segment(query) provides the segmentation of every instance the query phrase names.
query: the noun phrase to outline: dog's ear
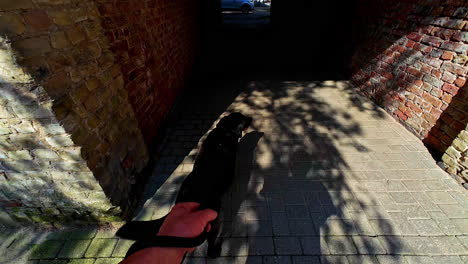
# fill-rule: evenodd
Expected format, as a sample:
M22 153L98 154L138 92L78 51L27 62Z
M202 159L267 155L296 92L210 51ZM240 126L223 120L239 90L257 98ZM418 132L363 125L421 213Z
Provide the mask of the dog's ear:
M244 116L244 120L243 124L244 122L243 129L244 131L248 129L251 124L253 120L251 117Z
M234 121L231 115L229 115L224 117L217 123L216 127L219 128L226 130L231 130L235 128L235 125L233 121Z
M231 131L235 133L240 137L242 137L242 132L246 130L250 125L252 121L252 118L245 116L242 114L238 112L234 112L222 118L217 125L217 127L221 128L227 131Z

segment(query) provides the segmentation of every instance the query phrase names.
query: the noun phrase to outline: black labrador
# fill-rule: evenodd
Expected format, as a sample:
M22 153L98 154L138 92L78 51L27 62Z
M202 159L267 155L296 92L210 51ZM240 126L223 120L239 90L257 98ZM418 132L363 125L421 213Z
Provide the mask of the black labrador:
M235 174L235 166L237 149L239 140L242 136L243 131L249 127L253 119L236 112L224 117L220 120L215 129L212 130L202 144L200 151L196 158L192 172L187 176L182 184L176 199L176 203L187 202L196 202L200 204L200 209L210 208L219 213L221 209L222 197L231 185ZM219 233L219 219L215 220L211 230L208 234L204 233L198 237L194 238L187 238L155 236L163 222L166 217L150 221L132 221L127 223L118 230L116 235L122 238L138 241L127 251L127 257L140 249L157 246L172 247L195 247L201 244L208 238L208 255L211 257L216 257L219 245L215 245L217 237Z

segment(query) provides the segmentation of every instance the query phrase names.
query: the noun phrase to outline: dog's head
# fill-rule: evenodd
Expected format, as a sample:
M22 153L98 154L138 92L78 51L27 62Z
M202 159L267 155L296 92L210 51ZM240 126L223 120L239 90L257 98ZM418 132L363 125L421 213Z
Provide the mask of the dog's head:
M245 131L250 125L252 121L252 118L245 116L242 114L238 112L234 112L222 118L219 122L216 127L217 128L236 134L239 138L242 137L242 131Z

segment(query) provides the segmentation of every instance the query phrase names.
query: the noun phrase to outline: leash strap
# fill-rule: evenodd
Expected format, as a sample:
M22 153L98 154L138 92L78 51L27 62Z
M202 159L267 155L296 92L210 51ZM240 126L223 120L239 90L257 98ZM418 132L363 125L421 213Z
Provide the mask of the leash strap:
M135 242L129 249L125 257L126 258L138 251L146 248L155 247L172 247L187 248L191 248L196 247L200 245L205 241L207 237L207 233L203 232L202 234L197 237L191 238L180 237L164 236L156 236L152 239L142 240Z

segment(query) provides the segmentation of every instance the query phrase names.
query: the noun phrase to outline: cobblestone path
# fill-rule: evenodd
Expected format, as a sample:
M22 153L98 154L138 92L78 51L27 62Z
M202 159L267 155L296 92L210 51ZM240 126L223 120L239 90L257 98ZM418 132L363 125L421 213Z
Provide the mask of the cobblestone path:
M201 93L183 101L181 117L172 126L157 159L157 167L145 193L146 201L137 219L155 219L167 213L175 197L179 184L192 168L198 145L222 114L239 111L254 118L253 125L240 141L236 179L231 191L226 196L222 213L224 241L219 259L205 259L206 245L200 247L186 259L186 263L382 263L468 263L468 194L448 175L440 169L420 141L378 107L353 92L345 82L333 81L301 82L266 81L244 82L226 84L219 83L219 89L209 91L209 95ZM89 263L99 264L120 262L131 242L114 238L114 230L103 231L87 229L57 232L44 232L28 230L2 231L0 241L1 263Z

